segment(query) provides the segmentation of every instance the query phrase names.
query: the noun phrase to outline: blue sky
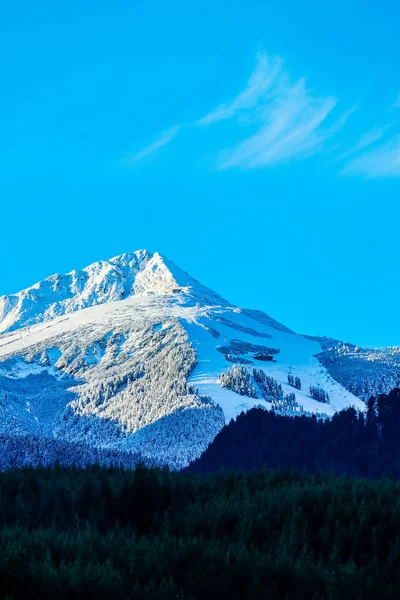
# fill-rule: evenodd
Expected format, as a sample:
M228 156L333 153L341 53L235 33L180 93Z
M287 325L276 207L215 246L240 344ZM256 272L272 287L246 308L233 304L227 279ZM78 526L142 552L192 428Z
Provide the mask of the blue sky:
M400 20L399 2L337 2L330 4L313 1L233 2L117 2L5 2L0 9L0 49L2 57L0 108L1 279L0 294L14 292L50 274L80 268L96 260L140 248L162 252L194 276L238 305L262 309L299 332L331 336L367 345L400 345L399 293L400 147L400 56L397 27Z

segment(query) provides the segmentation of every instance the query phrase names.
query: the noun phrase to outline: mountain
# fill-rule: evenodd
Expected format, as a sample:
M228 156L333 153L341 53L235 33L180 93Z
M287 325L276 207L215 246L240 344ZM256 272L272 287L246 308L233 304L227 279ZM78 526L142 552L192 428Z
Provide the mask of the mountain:
M126 254L107 260L94 263L79 271L73 271L65 275L56 274L16 294L0 297L0 333L3 333L52 319L56 317L94 306L127 298L134 295L152 294L165 295L192 290L192 295L196 295L208 303L224 305L228 303L215 293L201 285L169 261L156 253L152 256L147 250L140 250L130 254Z
M142 250L92 264L83 270L50 277L16 294L0 297L0 434L47 437L65 443L80 443L109 451L129 451L175 468L185 467L204 451L226 422L252 407L259 406L285 414L318 414L323 418L349 405L364 410L363 397L376 386L385 386L381 373L387 374L390 387L400 373L397 349L389 349L371 359L371 352L323 338L309 338L295 333L261 311L236 307L200 283L160 254Z

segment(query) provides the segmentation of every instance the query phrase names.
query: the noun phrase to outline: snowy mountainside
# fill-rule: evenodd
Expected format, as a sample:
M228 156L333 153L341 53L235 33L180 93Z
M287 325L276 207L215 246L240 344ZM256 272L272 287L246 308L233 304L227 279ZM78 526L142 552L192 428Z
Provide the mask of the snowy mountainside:
M129 254L125 254L110 259L97 262L79 271L75 270L65 275L55 274L16 294L0 296L0 333L3 333L49 320L55 317L100 304L124 299L133 295L154 294L170 294L185 290L188 294L211 304L229 304L225 300L211 290L201 285L188 274L157 253L152 254L145 250L140 250Z
M316 356L337 381L357 396L366 400L372 395L377 396L382 393L388 394L392 389L400 387L400 347L378 348L366 348L325 337L308 337L320 343L321 350Z
M160 255L143 250L104 261L65 276L53 276L17 294L0 298L0 404L0 434L46 436L61 442L80 443L109 451L129 451L175 468L182 468L201 454L226 422L255 405L276 410L276 399L267 394L260 383L260 372L282 390L281 408L291 413L314 413L326 416L350 405L363 410L364 402L351 392L347 383L320 355L326 351L324 342L296 334L263 312L235 307ZM252 397L222 386L222 374L238 364L252 380ZM310 387L322 388L331 401L325 404L310 395ZM301 389L294 388L288 381L288 374L301 380Z
M106 302L118 300L131 292L136 275L144 268L149 258L148 254L143 251L130 254L126 254L116 258L95 263L79 271L75 270L65 275L56 274L16 294L0 297L0 331L4 332L30 325L94 305Z
M187 382L187 378L196 361L196 355L180 322L181 310L175 296L167 301L164 296L131 296L125 301L104 304L70 314L0 337L0 393L4 395L0 408L0 433L6 433L12 427L15 433L53 436L63 441L88 443L96 447L141 452L147 459L156 456L162 462L178 467L199 455L220 429L224 421L222 411L209 399L196 395ZM192 318L190 306L186 318Z

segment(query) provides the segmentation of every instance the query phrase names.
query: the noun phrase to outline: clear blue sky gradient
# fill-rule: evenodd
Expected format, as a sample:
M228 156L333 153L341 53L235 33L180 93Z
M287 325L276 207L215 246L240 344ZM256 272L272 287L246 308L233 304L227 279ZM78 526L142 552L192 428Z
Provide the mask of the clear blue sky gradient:
M1 294L15 292L49 275L82 267L93 261L141 248L162 252L196 278L240 306L259 308L301 333L330 336L365 345L400 345L399 294L400 168L395 167L400 155L400 107L396 106L400 91L399 3L393 0L324 3L319 1L226 2L206 0L199 2L126 1L90 2L7 2L0 7L0 51L2 57L0 107ZM222 104L228 105L246 86L260 54L283 59L285 76L295 82L304 77L312 97L338 99L330 123L350 109L354 111L339 131L307 155L300 153L253 168L248 163L221 169L221 156L256 127L263 114L250 112L206 127L195 123ZM362 166L353 162L352 150L383 127L382 138L362 151ZM158 144L167 130L182 126L165 145ZM388 173L387 159L394 163Z

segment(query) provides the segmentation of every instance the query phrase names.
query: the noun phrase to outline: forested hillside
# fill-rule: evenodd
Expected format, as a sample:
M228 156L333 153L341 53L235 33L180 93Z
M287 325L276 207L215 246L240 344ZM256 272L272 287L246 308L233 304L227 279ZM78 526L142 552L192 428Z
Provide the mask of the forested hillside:
M368 403L366 413L357 412L353 407L337 413L330 419L318 419L314 416L289 417L260 409L254 409L239 416L237 420L224 427L202 456L187 469L192 472L208 472L223 468L228 469L280 468L285 467L304 469L311 472L328 471L336 474L369 477L379 477L384 476L400 478L400 389L395 389L387 395L382 394L376 399L371 397Z
M2 597L17 600L29 598L58 599L83 598L88 599L201 600L205 598L322 600L339 598L343 600L396 599L400 597L400 541L400 484L385 480L375 481L343 479L328 475L307 475L288 470L225 474L191 475L139 468L135 471L90 467L85 470L40 467L36 469L9 470L0 474L0 580Z

